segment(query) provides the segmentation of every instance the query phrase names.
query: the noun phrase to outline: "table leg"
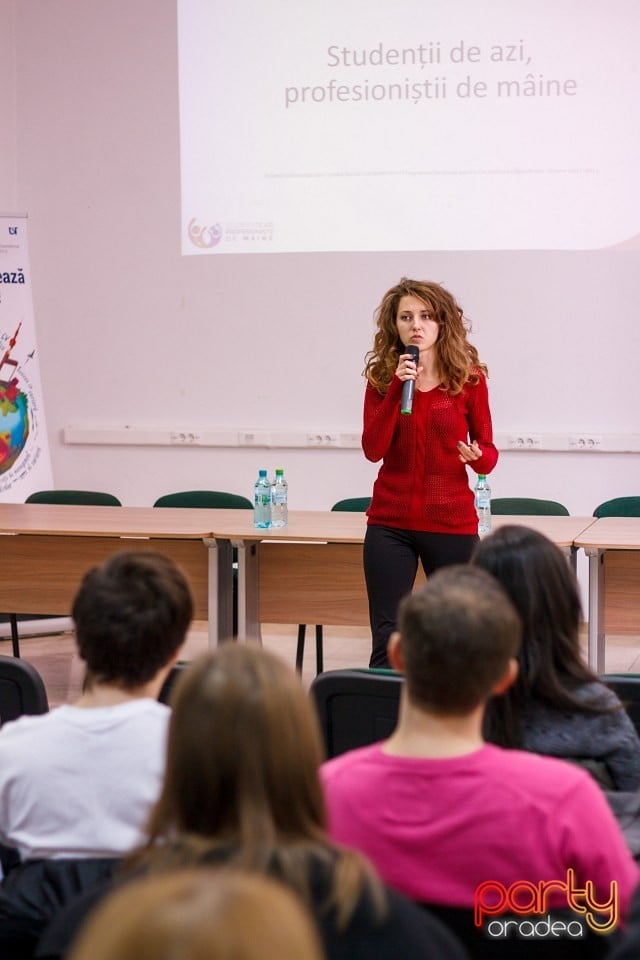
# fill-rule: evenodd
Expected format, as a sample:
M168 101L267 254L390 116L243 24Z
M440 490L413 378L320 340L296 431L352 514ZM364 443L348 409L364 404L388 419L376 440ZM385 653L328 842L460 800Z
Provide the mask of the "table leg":
M574 573L578 572L577 571L577 548L573 545L568 545L564 546L560 546L559 548L566 557Z
M605 645L604 622L604 551L597 548L585 548L589 563L589 575L588 598L589 609L588 636L588 663L596 673L601 674L605 672Z
M204 542L208 549L208 642L210 647L214 647L222 640L230 638L233 633L233 586L232 547L229 540L218 540L207 537Z
M238 556L238 582L237 591L238 613L238 641L254 641L262 644L259 616L259 543L255 541L233 540L232 545L236 548Z

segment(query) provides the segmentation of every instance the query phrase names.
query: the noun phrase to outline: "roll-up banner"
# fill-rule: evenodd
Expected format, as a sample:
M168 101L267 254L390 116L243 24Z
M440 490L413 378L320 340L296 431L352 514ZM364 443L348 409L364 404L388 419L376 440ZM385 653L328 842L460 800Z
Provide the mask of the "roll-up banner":
M31 272L28 252L26 215L0 214L0 502L22 502L33 490L52 488L52 474L39 367L39 358L33 312Z

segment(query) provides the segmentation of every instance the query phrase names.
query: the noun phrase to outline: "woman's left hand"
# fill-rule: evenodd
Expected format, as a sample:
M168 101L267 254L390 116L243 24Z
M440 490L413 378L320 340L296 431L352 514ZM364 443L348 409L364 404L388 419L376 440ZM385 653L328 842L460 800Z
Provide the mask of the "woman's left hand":
M457 446L460 461L464 463L468 463L477 460L482 456L482 452L476 441L473 441L470 445L465 443L462 441L458 441Z

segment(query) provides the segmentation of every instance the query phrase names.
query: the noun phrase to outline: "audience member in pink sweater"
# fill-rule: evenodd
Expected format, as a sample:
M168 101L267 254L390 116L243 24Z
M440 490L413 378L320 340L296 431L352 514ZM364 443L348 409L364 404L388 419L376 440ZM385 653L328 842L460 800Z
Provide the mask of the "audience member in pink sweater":
M521 622L501 585L486 571L468 566L450 566L437 571L422 589L404 599L400 608L399 629L390 640L390 663L405 674L398 725L389 740L339 756L322 767L332 840L365 852L387 883L416 901L470 908L477 906L488 889L495 906L501 891L525 882L543 895L531 912L587 907L586 919L600 910L611 929L624 914L640 875L602 791L585 771L564 761L486 744L482 738L483 713L487 699L506 690L516 677ZM583 889L592 884L590 900Z

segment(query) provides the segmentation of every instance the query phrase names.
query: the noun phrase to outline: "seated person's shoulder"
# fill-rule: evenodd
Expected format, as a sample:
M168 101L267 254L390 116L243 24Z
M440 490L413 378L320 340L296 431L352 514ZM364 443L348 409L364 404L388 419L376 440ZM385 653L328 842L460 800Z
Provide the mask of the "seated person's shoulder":
M427 956L432 960L463 960L468 956L459 940L440 919L426 908L418 905L390 888L386 888L388 914L384 923L385 931L391 939L391 951L389 956Z
M362 769L368 767L375 768L381 761L383 755L380 742L369 745L345 752L324 762L321 767L321 774L324 779L330 779L343 773L347 773L356 768Z
M427 957L431 960L465 960L467 955L456 938L441 920L397 891L383 884L363 860L361 866L363 881L346 924L339 918L340 908L329 907L339 862L351 861L350 875L358 869L359 855L350 851L333 860L318 860L313 863L311 877L313 909L322 932L327 956L349 956L357 960L370 956L380 960L394 960L398 957Z
M622 707L622 703L616 693L604 683L598 680L594 680L583 684L575 688L574 692L576 699L583 703L590 705L596 705L600 707Z
M11 721L4 723L0 729L0 751L7 749L29 737L38 736L42 730L51 724L51 718L55 711L51 711L47 713L36 715L23 715Z
M590 776L582 769L566 760L521 750L507 749L492 745L487 745L485 750L487 770L495 774L496 782L503 782L506 789L525 788L530 795L546 795L560 794L577 789L590 791L594 786Z

